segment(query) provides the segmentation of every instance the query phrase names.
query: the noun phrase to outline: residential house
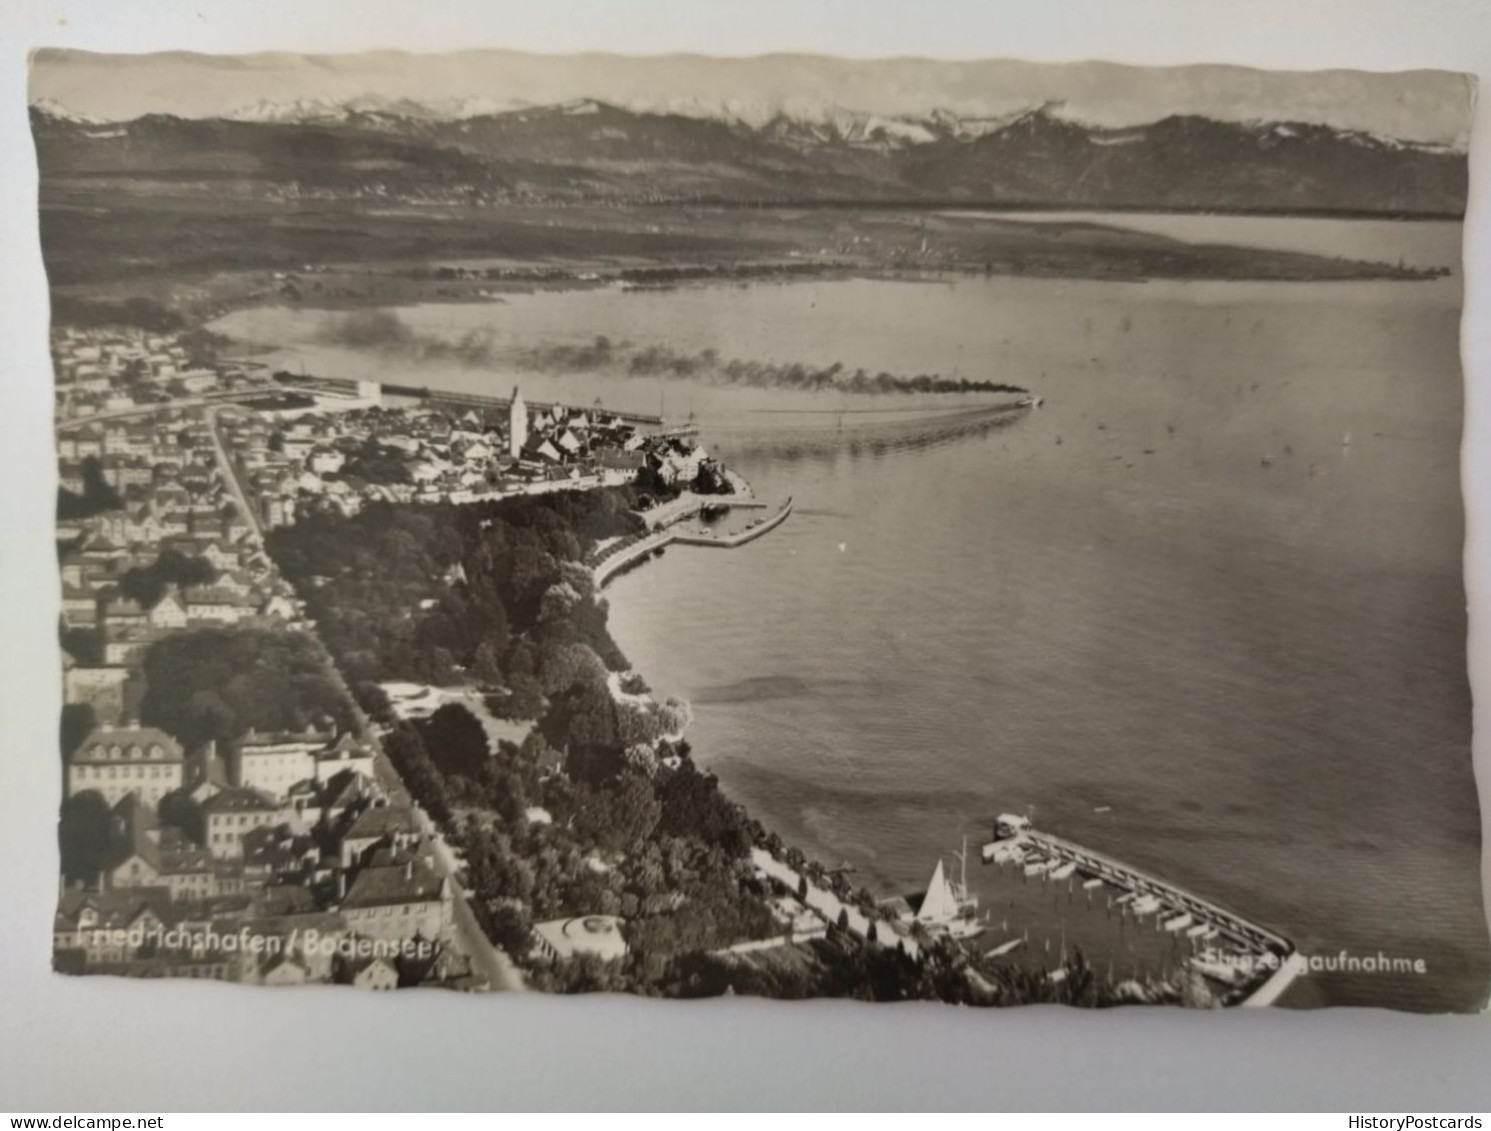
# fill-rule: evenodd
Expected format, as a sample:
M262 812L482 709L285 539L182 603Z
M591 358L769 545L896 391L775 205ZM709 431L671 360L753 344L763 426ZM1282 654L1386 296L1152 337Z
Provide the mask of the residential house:
M186 607L181 596L173 587L166 592L147 612L146 619L151 627L162 630L181 629L187 627L189 619Z
M111 630L144 627L150 622L146 611L138 602L112 594L107 594L98 598L101 621L106 629Z
M354 960L349 964L348 973L350 984L360 989L380 991L398 989L399 975L393 962L386 957L374 956Z
M260 969L260 983L267 986L297 986L306 984L312 980L310 972L302 960L283 951L279 951L268 956Z
M240 861L244 855L243 837L254 829L281 824L290 816L277 801L251 788L230 787L218 791L201 803L205 823L206 847L215 860Z
M96 627L98 623L98 598L96 593L90 589L63 581L61 611L63 623L68 627Z
M174 903L187 902L206 899L214 894L214 873L209 854L191 841L178 829L159 825L153 808L131 794L113 807L121 829L119 840L123 847L107 873L107 886L112 888L167 887Z
M335 828L353 819L355 814L374 800L375 794L370 780L351 770L343 770L326 782L321 807L321 818L327 827Z
M399 851L414 847L420 839L420 833L412 811L404 807L388 804L375 804L357 815L342 834L340 857L343 868L349 868L366 861L376 849L383 848Z
M214 587L188 590L181 595L189 624L232 625L255 613L255 606L232 592Z
M137 666L147 648L163 635L160 630L145 625L106 630L103 659L106 666Z
M125 707L126 686L131 675L126 667L88 666L74 663L64 665L64 703L86 705L92 708L95 717L99 722L111 725L117 724L122 717Z
M142 952L155 949L167 928L175 923L169 888L161 887L134 887L93 892L70 888L62 892L54 918L54 953L75 952L83 968L127 962Z

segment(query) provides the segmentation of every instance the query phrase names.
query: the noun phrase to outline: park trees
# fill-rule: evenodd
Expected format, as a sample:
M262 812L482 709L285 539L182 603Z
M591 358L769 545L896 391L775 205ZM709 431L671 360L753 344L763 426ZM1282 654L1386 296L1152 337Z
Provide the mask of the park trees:
M101 794L91 789L68 797L62 804L58 832L62 877L69 884L94 884L111 861L114 849L114 830L111 810Z
M473 779L479 778L488 763L491 753L485 729L473 713L460 703L445 703L427 719L417 724L423 744L437 768L444 774L457 774Z
M211 740L226 744L247 730L301 730L313 725L351 726L352 706L312 639L304 634L271 630L210 628L172 634L150 645L142 664L148 688L140 707L141 721L164 729L189 748Z
M120 579L119 592L121 596L134 601L144 608L151 608L161 600L170 585L183 589L210 585L217 580L218 571L208 559L184 555L174 550L165 550L148 566L130 568Z

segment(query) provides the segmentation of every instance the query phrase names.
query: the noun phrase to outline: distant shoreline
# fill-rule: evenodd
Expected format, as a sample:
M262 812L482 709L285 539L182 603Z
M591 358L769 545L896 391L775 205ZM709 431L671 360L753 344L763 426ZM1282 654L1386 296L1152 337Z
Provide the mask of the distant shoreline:
M1094 208L971 201L859 205L672 205L479 208L428 204L388 210L344 200L308 203L289 211L272 201L245 201L236 224L223 227L205 202L190 193L173 198L179 207L164 210L125 193L109 195L112 210L103 216L84 206L99 199L103 184L85 188L52 186L42 205L43 249L58 322L89 323L78 311L130 301L149 303L166 329L212 320L234 310L278 304L310 309L497 301L513 294L615 287L648 291L686 286L849 279L913 280L995 277L1124 282L1175 281L1420 281L1446 275L1453 265L1421 267L1242 244L1194 242L1082 217ZM121 243L136 257L129 272L117 270L98 251ZM1146 208L1095 210L1113 214L1229 215L1218 212ZM1030 221L1019 213L1069 213L1073 220ZM1392 222L1392 216L1305 216ZM1450 222L1457 218L1415 215L1404 220ZM1244 213L1278 220L1303 213Z
M784 200L757 204L721 199L644 203L628 207L669 211L682 207L711 207L742 210L773 209L838 209L870 211L1040 213L1098 213L1317 219L1398 222L1403 221L1465 223L1466 209L1455 212L1419 211L1386 211L1363 209L1318 208L1212 207L1197 208L1154 204L1125 204L961 199L929 200L912 199L877 201L837 199Z

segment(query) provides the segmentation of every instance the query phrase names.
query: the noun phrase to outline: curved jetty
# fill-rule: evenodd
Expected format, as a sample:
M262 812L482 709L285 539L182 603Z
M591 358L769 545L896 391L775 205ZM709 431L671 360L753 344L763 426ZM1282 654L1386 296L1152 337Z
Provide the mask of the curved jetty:
M755 519L743 529L733 534L720 534L693 532L678 532L673 541L684 545L707 546L722 548L734 548L745 544L767 533L783 522L790 514L793 508L793 498L789 496L777 510L767 517Z
M601 588L619 572L674 543L685 545L725 548L739 547L767 533L785 521L793 509L793 498L789 496L773 513L763 518L756 519L743 529L731 535L678 531L668 527L659 528L645 535L634 535L609 546L592 557L590 563L596 587ZM754 500L744 500L739 504L729 503L726 496L714 501L724 505L763 506ZM699 508L679 514L674 522L697 513Z

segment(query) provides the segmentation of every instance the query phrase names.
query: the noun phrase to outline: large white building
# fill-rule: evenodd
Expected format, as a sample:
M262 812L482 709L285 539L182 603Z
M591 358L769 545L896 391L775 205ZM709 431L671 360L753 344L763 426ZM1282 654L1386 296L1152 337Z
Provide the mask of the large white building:
M518 387L515 386L509 409L509 456L515 459L520 458L528 438L528 417L526 404Z
M102 727L95 730L71 756L68 767L68 793L70 797L86 791L98 791L111 807L132 793L149 805L156 806L165 795L182 786L184 760L181 746L162 730L148 727Z
M317 776L315 753L326 747L332 738L330 734L309 730L299 733L258 733L251 730L239 740L237 751L237 785L259 791L277 799L285 798L292 786Z

